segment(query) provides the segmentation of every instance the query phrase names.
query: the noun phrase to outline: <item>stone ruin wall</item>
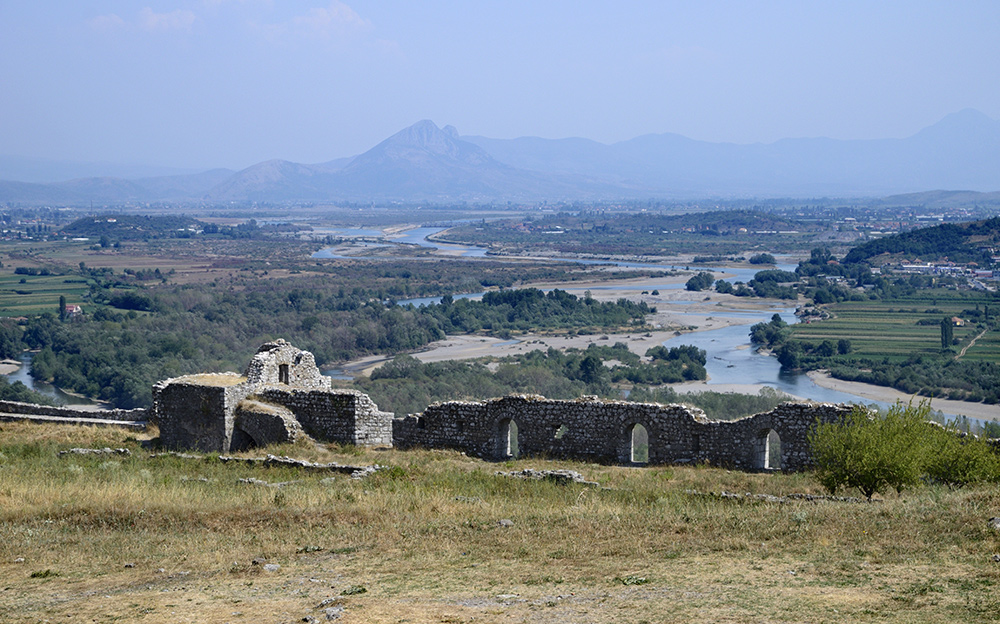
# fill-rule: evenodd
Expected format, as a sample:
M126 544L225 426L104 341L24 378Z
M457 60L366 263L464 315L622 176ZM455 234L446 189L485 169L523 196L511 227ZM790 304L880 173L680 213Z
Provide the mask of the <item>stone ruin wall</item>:
M98 419L126 422L139 422L148 420L148 410L144 408L130 409L113 409L96 411L67 407L48 406L14 401L0 400L0 413L34 415L78 419Z
M267 444L294 441L303 432L322 441L362 445L392 445L392 414L379 411L376 404L366 395L353 390L332 390L329 377L323 376L317 368L312 354L298 349L281 339L261 346L246 368L243 376L233 373L194 375L166 380L153 387L153 415L160 428L162 442L165 447L175 449L195 449L207 452L229 452Z
M780 438L780 468L791 471L807 468L810 464L807 434L817 420L832 421L849 412L851 408L843 405L801 403L786 403L769 412L731 421L711 421L700 410L683 406L589 399L570 401L551 400L533 396L510 396L481 402L450 402L431 406L422 414L394 420L393 442L399 447L453 448L484 459L501 460L508 457L508 422L515 421L517 428L517 445L521 455L534 455L608 463L632 463L632 427L642 425L648 433L648 464L701 462L747 470L761 469L779 465L775 458L765 459L767 434L773 430Z
M247 392L243 385L211 385L200 383L194 378L182 378L164 380L153 387L152 419L159 426L161 444L168 449L230 452L236 408Z
M292 441L303 433L325 442L373 446L453 448L490 461L510 458L510 423L515 423L518 455L576 459L595 462L627 464L633 461L633 429L640 424L648 435L648 464L703 462L747 470L775 468L792 471L807 468L811 463L807 435L817 420L832 421L851 411L848 405L786 403L769 412L731 421L712 421L700 410L683 406L601 400L590 398L569 401L522 395L475 402L451 402L430 406L424 413L396 419L389 413L380 411L368 395L352 390L332 390L329 379L320 374L312 355L281 340L261 345L242 376L235 373L196 375L167 380L154 386L153 419L159 424L162 444L167 448L228 452L253 446ZM767 437L770 431L780 437L780 458L768 456L773 451Z
M263 402L283 406L293 413L305 432L316 439L346 444L392 446L392 424L393 414L381 411L368 395L354 390L310 390L269 386L258 394L257 398Z

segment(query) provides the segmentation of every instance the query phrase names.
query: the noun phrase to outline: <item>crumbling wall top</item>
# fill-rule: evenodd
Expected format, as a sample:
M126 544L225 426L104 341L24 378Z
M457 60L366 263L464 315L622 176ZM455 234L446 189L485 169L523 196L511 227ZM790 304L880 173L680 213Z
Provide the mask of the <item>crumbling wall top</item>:
M330 389L330 379L322 375L315 363L313 354L295 347L282 339L262 344L246 368L245 376L249 385L254 388L265 385L286 385L298 388L319 389Z

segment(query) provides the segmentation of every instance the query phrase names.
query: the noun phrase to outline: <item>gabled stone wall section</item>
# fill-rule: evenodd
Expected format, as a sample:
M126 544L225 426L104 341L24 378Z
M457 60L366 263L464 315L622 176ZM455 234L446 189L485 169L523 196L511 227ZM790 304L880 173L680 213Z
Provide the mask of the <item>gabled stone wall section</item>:
M315 363L313 354L295 347L283 339L279 339L261 346L248 365L244 374L249 385L255 388L273 385L285 385L291 387L326 390L330 389L330 378L322 375Z
M535 455L608 463L628 464L632 461L632 429L641 424L648 434L648 464L702 462L748 470L780 467L793 472L810 466L807 433L818 420L829 421L838 419L852 408L840 405L803 403L786 403L771 411L734 421L712 421L700 410L683 406L596 400L561 401L521 395L478 402L452 402L433 405L422 414L394 420L393 442L398 447L454 448L483 459L502 460L509 457L509 424L512 420L517 426L516 444L521 455ZM781 457L764 458L767 434L773 430L780 438Z

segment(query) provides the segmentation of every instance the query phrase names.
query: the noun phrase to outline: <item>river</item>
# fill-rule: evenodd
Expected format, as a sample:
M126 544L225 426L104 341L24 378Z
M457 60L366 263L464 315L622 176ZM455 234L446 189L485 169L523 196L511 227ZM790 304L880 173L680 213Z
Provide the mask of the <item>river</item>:
M782 371L780 364L774 357L757 353L749 344L749 325L770 320L775 311L746 310L745 312L725 312L716 316L735 316L745 320L745 324L734 325L718 329L687 333L666 340L663 344L668 347L689 344L705 350L707 355L706 367L709 377L706 388L710 390L713 384L766 385L792 395L822 402L875 404L884 407L890 404L846 392L825 388L815 383L804 373ZM475 246L438 243L427 238L447 229L443 227L422 227L407 231L403 237L393 240L449 252L462 257L486 257L487 249ZM685 265L558 258L545 258L554 261L612 265L625 268L664 270L692 270ZM717 267L703 269L716 273L718 278L724 273L731 282L747 282L761 269L742 267ZM642 288L652 290L674 290L685 288L683 283L648 283ZM429 305L440 301L440 297L425 297L398 301L400 305ZM592 285L589 290L634 290L636 286L627 284ZM351 379L357 372L338 368L325 371L337 379ZM780 310L781 317L790 324L798 321L791 308ZM796 264L780 263L774 268L786 271L795 271ZM484 293L456 294L455 298L480 298ZM314 257L335 257L328 249L315 253ZM672 301L669 305L673 306L694 303L686 301Z
M92 406L100 404L85 397L69 394L50 384L34 380L30 375L31 364L33 353L27 351L22 353L18 359L21 364L19 369L5 376L10 383L21 382L30 389L53 399L58 404L79 406L83 405Z
M748 310L744 312L725 312L717 316L736 316L746 320L743 324L680 335L664 342L665 347L688 344L705 350L707 355L708 389L714 384L763 384L789 394L822 402L878 404L884 406L888 404L856 395L825 388L816 384L806 374L783 372L776 358L759 354L749 346L749 325L771 319L772 312ZM420 227L408 231L394 241L450 252L461 257L485 257L488 249L473 246L438 243L427 238L446 229L442 227ZM68 394L49 384L34 381L29 375L31 354L26 352L21 357L22 367L8 376L10 382L20 381L30 388L52 397L64 404L95 404L88 399ZM547 260L588 264L609 264L625 268L664 270L689 269L685 266L647 263L564 259ZM727 274L732 281L748 282L759 269L740 267L725 267L714 271ZM439 302L440 296L399 301L400 305L427 305ZM677 282L643 286L651 290L675 290L685 287ZM634 290L634 285L611 284L591 287L591 290ZM336 368L323 371L335 379L352 379L351 372ZM340 230L340 234L368 236L381 234L371 230ZM313 253L314 258L339 258L329 248ZM797 321L790 308L781 311L782 318L791 324ZM458 294L454 298L480 298L484 293ZM794 272L794 264L778 264L778 269ZM671 302L672 306L692 302Z

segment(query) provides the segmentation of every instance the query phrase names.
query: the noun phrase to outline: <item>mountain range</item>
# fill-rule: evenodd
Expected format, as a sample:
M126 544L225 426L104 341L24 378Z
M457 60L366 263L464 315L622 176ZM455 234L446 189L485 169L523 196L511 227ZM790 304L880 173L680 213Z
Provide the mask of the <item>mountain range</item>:
M87 177L51 183L0 180L0 202L35 205L169 201L224 202L332 202L336 201L469 202L560 200L673 199L747 197L877 196L944 189L983 192L1000 190L1000 123L977 111L966 108L904 139L840 140L821 138L785 139L773 143L744 145L698 141L674 134L651 134L608 145L582 138L550 139L531 137L504 139L460 135L452 125L441 128L426 119L398 132L362 154L314 165L272 159L238 171L223 169L153 177ZM0 175L14 170L9 159L0 159Z

